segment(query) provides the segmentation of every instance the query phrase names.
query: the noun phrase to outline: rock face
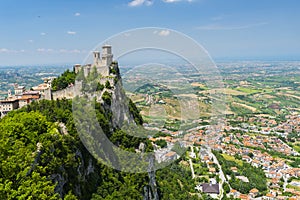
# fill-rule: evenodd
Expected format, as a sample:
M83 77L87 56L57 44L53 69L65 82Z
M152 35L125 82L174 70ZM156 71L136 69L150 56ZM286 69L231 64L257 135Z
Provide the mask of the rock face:
M133 115L130 113L129 108L129 100L127 97L123 88L121 80L119 80L117 84L115 84L114 89L112 92L112 94L111 111L113 115L112 116L112 123L113 127L120 128L124 125L127 124L131 123L135 123Z
M152 171L154 162L154 158L152 158L151 160L150 158L149 169L148 175L149 177L149 182L150 188L148 190L152 189L151 190L153 195L153 197L149 196L149 200L159 200L159 197L157 189L157 185L155 175L155 171Z
M122 81L117 63L113 63L110 67L110 72L107 77L102 75L102 74L95 79L90 81L92 84L88 85L87 80L81 81L76 81L74 85L56 92L47 91L45 97L49 98L49 100L66 99L72 99L76 96L86 96L90 99L96 98L96 99L102 106L109 121L110 132L120 129L124 126L129 125L142 125L142 120L136 120L137 114L132 111L137 109L132 107L132 103L125 93L123 86ZM59 193L62 198L68 193L67 185L72 182L72 186L76 196L82 197L87 192L85 184L92 181L96 183L103 178L99 176L100 172L97 168L97 162L91 155L87 153L85 149L75 147L75 158L80 161L75 171L77 177L74 184L68 175L66 168L63 166L60 167L60 173L52 174L51 178L56 184L55 192ZM144 200L159 200L155 175L155 171L151 171L153 163L150 162L148 175L149 179L149 184L143 187L144 192L141 194ZM88 90L94 82L95 83L105 86L101 90L97 91L95 88L90 91L83 88L87 86ZM63 134L67 135L68 131L60 123L60 129ZM145 144L141 143L140 146L140 151L144 152L145 148ZM108 94L109 100L104 98L105 94ZM87 79L90 77L84 77Z
M67 187L71 181L74 189L74 194L79 197L82 197L87 196L87 189L91 190L93 188L86 188L88 183L94 179L100 179L98 172L100 172L95 170L96 164L94 160L91 156L87 157L86 156L84 157L80 149L77 149L75 155L76 159L80 160L79 165L75 168L76 172L77 179L76 182L70 180L69 172L62 165L59 170L60 172L61 173L53 174L49 177L52 181L56 183L56 185L55 192L61 195L60 196L60 197L64 197L68 192L68 191Z

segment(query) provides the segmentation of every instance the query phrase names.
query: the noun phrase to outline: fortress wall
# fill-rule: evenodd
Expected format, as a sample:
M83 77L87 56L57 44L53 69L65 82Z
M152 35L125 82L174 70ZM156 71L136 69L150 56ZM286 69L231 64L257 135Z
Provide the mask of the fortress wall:
M42 96L42 99L51 100L52 99L51 96L51 89L49 88L44 91L44 96Z
M53 92L52 93L52 99L54 100L66 98L67 99L72 99L75 95L73 94L75 94L74 90L74 86L66 88L65 89Z
M102 77L100 80L100 84L105 85L106 81L108 80L110 82L111 86L114 86L114 77Z
M74 86L71 86L62 90L57 91L53 92L52 93L52 99L54 100L66 98L67 99L71 99L78 95L80 95L80 93L82 86L82 82L76 81Z
M96 68L98 69L97 70L98 74L101 74L103 76L109 76L109 68L106 66L100 66Z

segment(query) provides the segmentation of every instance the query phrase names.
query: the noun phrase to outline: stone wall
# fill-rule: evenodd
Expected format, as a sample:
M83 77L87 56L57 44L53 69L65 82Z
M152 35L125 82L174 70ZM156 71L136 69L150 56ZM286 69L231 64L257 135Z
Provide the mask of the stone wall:
M66 98L67 99L71 99L78 95L80 95L80 93L82 86L82 82L76 81L74 86L71 86L66 88L62 90L56 91L51 93L51 99L54 100Z
M114 87L115 82L114 84L114 80L115 76L109 76L105 77L102 77L100 80L100 84L105 85L106 81L109 81L112 87L113 85Z
M71 99L75 96L74 93L75 93L74 90L75 87L73 86L71 87L65 88L65 89L53 92L52 93L52 99L54 100L66 98L67 99Z

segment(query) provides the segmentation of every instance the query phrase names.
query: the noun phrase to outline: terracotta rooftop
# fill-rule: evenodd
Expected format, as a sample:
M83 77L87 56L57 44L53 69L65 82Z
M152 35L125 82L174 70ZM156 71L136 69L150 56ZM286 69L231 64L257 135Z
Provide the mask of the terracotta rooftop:
M252 189L248 192L253 193L258 193L260 191L255 188Z
M165 156L170 157L175 155L177 153L173 151L171 151L166 154L165 155Z
M14 99L16 98L13 99L9 99L1 100L0 103L12 103L17 101L19 99Z
M24 96L22 97L18 100L22 100L35 99L39 99L39 96Z

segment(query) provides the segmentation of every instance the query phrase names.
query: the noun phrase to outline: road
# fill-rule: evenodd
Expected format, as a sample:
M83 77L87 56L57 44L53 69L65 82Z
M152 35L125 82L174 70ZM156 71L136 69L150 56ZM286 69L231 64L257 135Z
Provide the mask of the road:
M283 176L284 181L283 188L284 193L286 191L286 187L288 184L287 180L289 180L285 177L287 176Z
M218 199L222 199L224 194L223 188L222 187L224 182L227 182L225 176L223 172L220 164L219 163L219 162L214 154L212 153L210 148L206 148L208 149L207 153L208 151L209 156L213 158L213 162L216 163L219 169L219 177L221 180L220 184L219 182L220 188L220 198Z
M196 178L195 177L194 168L193 167L192 160L190 158L189 161L191 169L192 175L192 179Z
M189 158L189 161L191 169L192 175L192 179L196 178L195 177L195 175L193 165L191 158ZM194 150L193 146L190 146L192 152L194 155Z

